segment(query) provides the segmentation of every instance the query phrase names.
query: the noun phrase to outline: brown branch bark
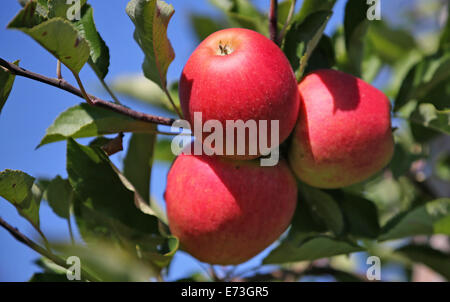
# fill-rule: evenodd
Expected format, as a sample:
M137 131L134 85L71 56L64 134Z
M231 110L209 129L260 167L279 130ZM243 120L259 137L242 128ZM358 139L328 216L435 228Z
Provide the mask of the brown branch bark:
M270 38L272 41L278 45L278 35L277 31L278 23L277 19L278 9L278 1L276 0L271 0L270 6L269 17L269 28Z
M84 98L81 91L63 79L51 78L27 70L4 60L5 59L0 58L0 65L13 74L34 80L66 91L81 98ZM157 116L136 111L121 105L106 101L91 95L88 95L92 102L91 106L101 107L132 118L138 120L150 123L170 126L174 123L175 119L171 118Z

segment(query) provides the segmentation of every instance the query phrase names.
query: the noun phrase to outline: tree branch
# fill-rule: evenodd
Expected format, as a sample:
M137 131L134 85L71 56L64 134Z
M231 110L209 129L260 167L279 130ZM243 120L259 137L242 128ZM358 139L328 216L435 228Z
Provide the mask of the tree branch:
M121 105L100 99L92 95L88 95L92 106L101 107L115 112L132 118L138 120L150 123L170 126L174 123L175 119L171 118L157 116L144 113L133 110ZM77 88L73 86L63 79L50 78L27 70L16 65L8 62L1 58L0 59L0 65L8 70L13 74L31 79L66 91L81 98L84 98L83 93Z
M23 234L16 228L12 226L0 217L0 226L9 232L15 239L29 247L38 253L52 261L56 264L67 269L67 268L71 267L64 260L50 252L45 249L27 237ZM82 274L85 279L92 281L99 281L98 279L92 276L88 273L82 269L81 270Z
M278 12L278 1L276 0L271 0L270 6L269 17L269 27L270 39L275 43L278 45L277 29L278 25L277 16Z

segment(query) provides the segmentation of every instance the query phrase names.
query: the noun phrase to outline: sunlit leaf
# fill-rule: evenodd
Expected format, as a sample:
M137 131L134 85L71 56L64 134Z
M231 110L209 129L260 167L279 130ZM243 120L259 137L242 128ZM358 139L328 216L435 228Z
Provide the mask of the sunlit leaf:
M6 100L7 100L12 89L15 78L15 75L4 69L5 68L0 67L0 115ZM18 60L14 62L15 66L19 64L19 61Z
M121 132L130 132L153 133L156 125L136 120L131 118L109 110L92 106L86 103L82 103L73 107L60 114L51 126L47 130L46 134L40 143L38 147L50 143L72 138L90 137Z
M135 39L145 54L145 60L143 64L144 75L162 88L166 87L166 78L168 67L175 57L175 53L167 36L167 30L168 24L174 12L173 6L159 0L132 0L127 4L126 12L135 25L136 29L134 35Z
M36 13L36 2L29 2L8 25L8 28L19 29L31 37L41 45L75 73L79 72L89 58L90 51L88 42L82 37L78 33L75 27L68 21L61 18L54 18L44 21L43 17Z
M421 235L444 234L450 235L450 224L444 222L449 221L448 216L450 216L450 198L442 198L430 202L398 215L389 221L382 229L382 235L378 238L381 240L389 240L412 236Z

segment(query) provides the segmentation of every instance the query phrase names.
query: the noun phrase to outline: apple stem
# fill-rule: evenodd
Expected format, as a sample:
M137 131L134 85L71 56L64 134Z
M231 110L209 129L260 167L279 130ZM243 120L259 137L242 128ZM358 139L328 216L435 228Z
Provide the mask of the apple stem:
M278 45L277 30L278 23L277 20L278 0L271 0L270 6L269 17L269 27L270 39L275 43Z

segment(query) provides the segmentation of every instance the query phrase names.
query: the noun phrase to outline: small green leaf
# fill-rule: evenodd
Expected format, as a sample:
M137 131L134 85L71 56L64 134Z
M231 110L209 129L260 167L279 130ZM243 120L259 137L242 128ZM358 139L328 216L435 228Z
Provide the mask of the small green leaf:
M352 194L342 192L339 198L335 197L336 200L338 200L344 216L346 224L346 231L354 236L366 238L375 238L379 235L380 229L377 206L372 202L362 197Z
M0 115L2 110L2 109L7 100L12 89L15 78L15 75L4 69L5 68L0 67ZM19 60L16 60L13 64L18 65L19 64Z
M450 109L444 110L437 110L433 104L423 103L418 105L417 109L412 113L409 119L412 122L426 127L436 131L441 132L445 134L450 134Z
M415 263L422 263L424 264L450 281L450 254L437 250L425 245L408 245L396 250L396 252L406 257Z
M308 63L309 58L317 45L321 39L325 27L331 15L331 11L319 11L310 15L303 21L301 23L297 22L294 23L286 34L283 50L291 64L292 67L295 72L298 80L300 79Z
M450 76L450 52L445 53L441 52L437 52L436 54L426 57L421 60L410 69L402 83L395 100L394 107L394 111L398 111L411 100L416 100L420 102L428 102L434 104L438 109L442 109L448 106L450 98L449 82Z
M404 58L407 54L418 47L413 36L407 31L400 29L392 29L385 21L380 20L378 21L370 22L370 25L367 31L367 39L373 49L373 52L385 62L391 65L393 65Z
M155 150L154 157L156 161L170 162L170 163L175 159L175 155L173 153L171 149L171 145L172 141L168 139L159 139L156 144Z
M67 13L69 9L70 8L75 4L70 2L69 1L69 5L67 0L48 0L48 6L47 4L48 13L48 17L51 18L60 17L64 19L67 19ZM80 0L79 3L79 7L81 8L86 4L87 0Z
M92 68L99 78L104 79L107 75L110 62L109 50L106 44L98 32L95 24L93 14L93 8L89 5L83 5L81 12L81 19L74 23L78 31L82 37L86 39L90 47L90 57L88 63Z
M450 224L446 223L450 214L450 198L441 198L427 203L400 214L391 219L382 229L382 234L378 239L383 241L419 235L443 234L450 235Z
M357 0L349 0L346 5L345 8L344 24L345 40L346 49L351 63L353 73L356 77L361 75L361 64L363 60L365 39L366 37L366 33L369 23L366 14L368 10L369 6L365 1Z
M140 282L149 281L150 277L156 277L159 271L148 265L143 265L143 263L125 251L117 248L106 242L98 241L87 246L66 244L53 244L52 247L66 257L75 256L79 258L83 269L84 270L99 280L107 282Z
M281 241L280 245L273 250L262 262L266 264L274 264L318 259L362 250L361 248L352 243L336 239L324 234L327 230L322 221L315 220L313 216L315 215L309 207L309 203L305 201L300 187L299 200L288 235Z
M328 229L332 230L335 235L339 235L343 231L344 225L344 221L342 213L338 205L333 197L321 190L311 187L305 185L301 185L299 189L301 195L308 204L311 210L312 214L318 217L324 225L326 225Z
M61 18L54 18L44 21L43 17L36 13L36 2L29 2L8 25L8 28L18 29L30 36L74 72L77 74L88 60L90 51L88 42L82 37L78 33L75 27L68 21Z
M127 154L124 160L124 175L134 186L145 201L149 202L151 172L153 161L153 156L156 139L156 134L133 134L129 143Z
M168 24L174 12L173 6L159 0L132 0L127 4L126 12L135 25L136 29L134 35L135 39L145 54L145 60L143 64L144 75L157 84L163 89L166 87L166 78L168 67L175 57L175 53L167 36L167 30Z
M284 241L267 256L263 261L264 264L278 264L290 262L307 261L312 261L318 259L330 257L343 254L349 254L355 252L362 251L362 248L353 244L335 239L325 236L319 236L308 239L303 242Z
M195 14L191 14L190 17L190 21L194 31L199 41L202 41L211 34L215 32L224 28L226 27L223 23L224 22L220 23L218 21L214 20L208 16L201 15Z
M299 22L301 22L305 20L307 16L319 11L328 11L333 9L334 5L336 2L336 0L324 0L320 1L314 0L304 0L301 8L298 14L296 15L295 20Z
M107 216L116 219L130 228L146 233L158 233L158 222L155 216L145 214L138 209L136 203L136 193L131 190L124 185L121 179L114 170L110 161L103 151L80 145L70 138L67 142L67 171L69 176L69 180L77 195L77 198L89 205L91 209L98 211Z
M36 196L40 195L38 187L34 183L35 178L21 171L7 170L0 172L0 196L2 197L14 205L18 211L20 215L27 219L38 231L39 229L39 217L40 199L36 198Z
M72 138L90 137L121 132L130 132L153 133L155 129L155 125L133 119L115 112L101 108L92 106L86 103L82 103L71 108L59 115L52 125L47 130L46 134L40 143L38 147L50 143Z
M63 218L70 219L70 212L73 199L73 190L68 180L58 176L49 183L44 193L44 199L47 200L54 213Z

